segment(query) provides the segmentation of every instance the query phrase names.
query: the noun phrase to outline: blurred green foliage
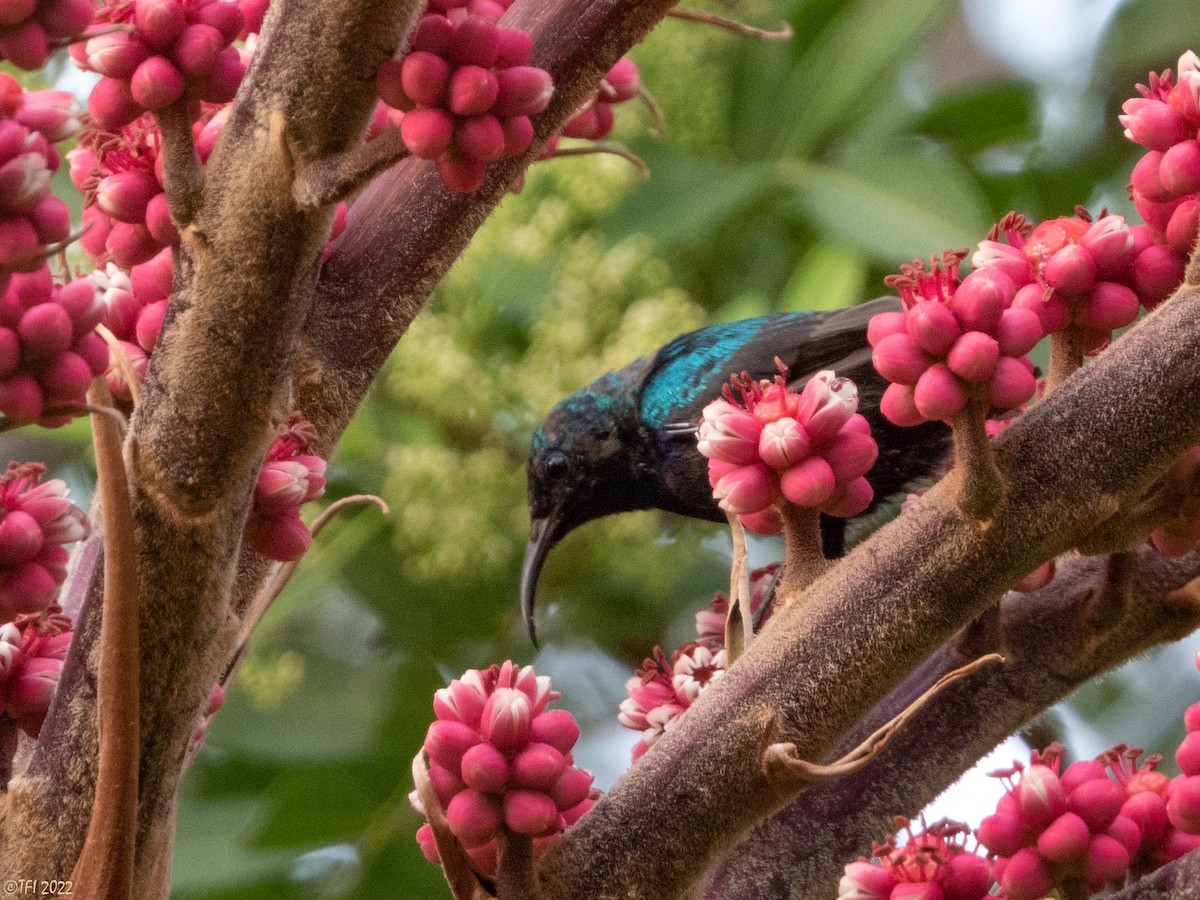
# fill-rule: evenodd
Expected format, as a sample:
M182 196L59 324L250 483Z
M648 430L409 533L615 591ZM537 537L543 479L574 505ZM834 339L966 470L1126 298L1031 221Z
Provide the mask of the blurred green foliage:
M420 819L409 809L410 765L431 715L431 692L462 670L510 658L533 660L516 608L517 577L528 525L524 499L524 460L533 426L559 398L687 329L776 310L840 307L883 291L881 277L913 257L974 243L1010 208L1038 219L1068 213L1077 202L1132 213L1122 190L1137 151L1122 139L1115 112L1149 68L1162 69L1200 39L1200 23L1183 0L1135 0L1119 9L1084 68L1034 82L972 37L957 3L946 0L808 0L782 7L773 0L741 0L720 10L769 27L784 13L797 33L788 44L764 44L669 19L632 53L668 117L665 140L647 138L648 114L631 104L619 113L617 135L651 164L648 182L613 156L539 162L521 193L506 199L413 325L348 432L330 469L329 497L376 491L392 506L390 517L368 507L346 513L323 533L261 628L185 786L176 849L175 894L188 899L445 897L440 872L423 860L412 837ZM694 609L725 583L726 538L711 526L643 512L597 522L572 534L550 557L540 587L542 634L549 647L536 662L568 690L564 702L582 715L585 735L578 757L608 780L628 756L613 723L625 676L657 640L685 641ZM1125 680L1091 689L1083 709L1121 710ZM75 427L51 453L78 471L87 433ZM39 449L9 444L13 457Z

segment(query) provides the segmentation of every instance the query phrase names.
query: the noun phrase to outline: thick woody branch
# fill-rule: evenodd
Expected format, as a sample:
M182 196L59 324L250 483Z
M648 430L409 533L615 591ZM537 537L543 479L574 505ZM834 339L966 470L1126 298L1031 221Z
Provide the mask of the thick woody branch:
M525 27L534 37L532 64L551 72L556 90L549 109L534 118L536 137L526 155L489 165L487 182L477 191L463 195L444 189L432 163L408 159L374 181L350 208L347 227L322 270L315 307L306 326L304 355L296 383L299 407L316 426L320 437L319 453L329 452L383 363L439 281L522 171L538 156L548 140L596 88L607 69L661 19L673 5L672 0L562 0L558 2L517 2L502 21L506 27Z
M191 727L228 655L238 627L230 608L242 531L254 481L276 422L288 413L292 372L333 210L301 211L292 196L295 172L307 163L342 152L361 140L375 102L374 73L399 45L417 11L416 0L283 0L272 4L259 47L221 139L206 166L203 192L176 254L175 289L127 441L142 604L141 628L141 763L138 825L137 896L159 885L161 858L170 841L176 791ZM71 719L91 712L61 704L49 715L41 741L55 752L37 755L28 772L11 786L24 815L0 831L0 855L28 877L55 878L72 869L84 832L60 829L66 811L90 801L91 785L81 783L94 748L82 744L89 730ZM85 660L72 654L63 673L64 687L79 676L70 670ZM47 834L47 842L23 840L29 834ZM5 840L15 843L15 853L5 855Z
M1108 900L1200 900L1200 851L1192 851L1184 856L1160 868L1124 889L1110 895Z
M1088 625L1087 612L1096 596L1124 587L1111 585L1106 557L1069 556L1060 561L1058 574L1052 584L1032 595L1009 593L1003 601L1001 619L1006 665L984 669L937 695L862 772L804 793L784 811L755 830L722 864L706 895L713 900L738 900L768 896L807 900L831 897L844 865L894 828L894 815L914 816L988 751L1032 717L1088 681L1156 644L1178 639L1200 626L1200 599L1171 594L1200 574L1200 552L1178 559L1165 558L1148 547L1141 550L1126 615L1099 635ZM873 727L886 721L933 681L958 664L954 640L931 657L840 740L839 753Z
M1160 475L1172 459L1200 437L1200 359L1193 348L1200 331L1200 290L1187 286L1080 373L1011 427L996 445L996 462L1012 493L987 524L964 518L953 499L954 485L937 485L913 508L862 544L774 617L740 660L545 858L541 884L543 896L673 897L760 820L794 799L774 789L762 772L761 755L765 741L790 740L804 759L823 759L839 736L961 626L975 618L1027 572L1071 547Z

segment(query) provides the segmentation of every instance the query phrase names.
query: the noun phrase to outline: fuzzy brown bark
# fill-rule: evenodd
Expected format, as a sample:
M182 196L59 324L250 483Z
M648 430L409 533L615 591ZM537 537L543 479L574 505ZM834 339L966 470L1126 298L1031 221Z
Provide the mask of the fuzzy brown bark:
M1034 595L1008 594L1002 604L1002 635L1007 663L988 667L942 691L859 773L803 793L786 810L754 830L719 869L706 895L711 900L746 900L763 897L822 900L834 897L843 866L894 829L894 815L914 816L988 751L1032 717L1087 681L1158 643L1177 639L1200 627L1200 599L1170 595L1200 575L1200 552L1171 560L1144 546L1138 556L1137 571L1125 616L1100 633L1089 625L1087 612L1095 596L1114 589L1105 557L1070 556L1061 560L1056 580ZM953 640L923 664L842 738L835 756L906 707L923 690L961 662Z
M1122 890L1108 896L1108 900L1200 900L1200 851L1192 851L1179 859L1162 867Z
M541 870L541 892L548 897L674 897L755 824L793 799L793 794L765 778L761 762L763 747L777 740L794 742L800 757L819 761L845 731L923 659L1041 562L1074 546L1100 523L1137 499L1179 453L1200 438L1200 359L1193 348L1200 333L1200 288L1188 286L1005 432L996 446L997 465L1009 487L1009 500L987 524L966 520L956 508L952 485L939 484L911 510L875 534L817 580L798 603L787 605L772 619L741 659L545 858Z

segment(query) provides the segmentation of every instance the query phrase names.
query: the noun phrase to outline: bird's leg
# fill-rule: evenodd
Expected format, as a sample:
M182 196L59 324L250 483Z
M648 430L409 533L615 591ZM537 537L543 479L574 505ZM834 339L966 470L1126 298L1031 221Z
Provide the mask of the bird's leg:
M952 425L956 459L953 474L959 480L958 506L967 517L981 520L990 518L1006 497L1006 485L996 465L985 425L987 410L986 399L975 389L963 410L953 418Z
M778 591L782 603L787 606L828 567L828 561L823 554L819 514L816 509L784 503L781 510L783 519L784 551L783 572Z
M754 620L752 611L748 555L744 526L736 514L728 514L733 546L733 556L731 570L730 598L725 627L726 664L730 665L739 657L754 634Z

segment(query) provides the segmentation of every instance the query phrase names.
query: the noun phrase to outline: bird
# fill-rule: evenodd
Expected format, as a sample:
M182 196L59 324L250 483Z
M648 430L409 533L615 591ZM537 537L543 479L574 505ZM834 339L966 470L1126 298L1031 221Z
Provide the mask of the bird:
M698 450L696 435L704 407L719 396L730 375L745 372L757 380L777 375L777 360L786 366L790 385L803 385L815 372L830 369L854 382L859 390L859 410L869 421L880 450L877 463L866 476L876 494L872 507L912 482L932 475L947 462L951 441L949 428L939 421L902 429L884 418L878 406L887 382L874 370L866 329L873 315L903 309L901 300L893 295L840 310L782 313L713 325L678 336L653 353L606 374L558 403L534 432L527 467L530 535L523 561L519 589L522 614L531 640L536 647L535 604L537 582L548 552L571 531L592 520L615 513L656 508L702 520L727 521L713 496L705 459ZM825 556L844 555L844 520L820 517Z

